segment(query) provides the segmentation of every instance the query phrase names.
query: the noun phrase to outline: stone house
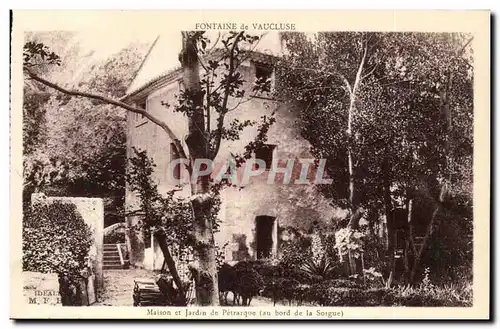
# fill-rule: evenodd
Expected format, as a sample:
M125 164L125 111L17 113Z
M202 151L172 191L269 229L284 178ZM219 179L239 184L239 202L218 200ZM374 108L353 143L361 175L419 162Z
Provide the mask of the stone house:
M226 261L231 262L247 259L274 257L278 256L281 237L288 226L308 231L313 224L328 223L344 214L330 206L328 201L317 192L314 184L267 184L267 175L262 175L254 178L244 188L228 187L221 192L222 202L219 216L222 224L215 236L217 245L224 248ZM181 45L181 33L160 36L155 41L128 90L125 101L140 106L168 123L183 143L187 132L187 120L184 115L162 105L162 101L175 105L175 96L182 88L181 72L177 58ZM257 157L266 161L266 174L274 161L278 160L279 167L285 167L288 160L311 159L310 144L300 136L300 130L292 106L268 97L253 95L240 104L237 109L228 113L224 123L228 124L234 119L259 121L262 116L275 113L276 121L270 128L266 147L258 152ZM171 149L172 141L162 129L139 115L129 112L127 116L127 152L130 157L133 147L144 150L154 159L156 166L154 176L162 193L180 186L179 195L189 196L189 185L181 182L188 173L178 172L180 181L167 174L169 162L177 157ZM244 76L246 94L251 95L251 86L261 76L270 76L273 86L274 76L272 60L283 53L279 33L268 33L263 36L260 43L240 66L239 71ZM131 263L148 268L161 268L163 261L162 253L154 241L145 241L139 236L132 239ZM246 145L256 137L257 126L245 128L237 141L223 141L215 165L223 163L234 153L241 153ZM126 197L126 208L132 210L137 197L127 188ZM129 216L126 222L133 224L139 219ZM230 100L230 107L237 105L235 100Z

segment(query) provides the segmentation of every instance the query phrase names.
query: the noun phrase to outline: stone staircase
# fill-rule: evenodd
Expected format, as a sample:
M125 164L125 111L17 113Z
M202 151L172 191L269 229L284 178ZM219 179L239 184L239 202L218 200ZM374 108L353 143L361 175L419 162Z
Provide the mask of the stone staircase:
M125 255L122 253L120 256L120 251L117 244L103 244L103 270L114 270L127 269L129 262Z

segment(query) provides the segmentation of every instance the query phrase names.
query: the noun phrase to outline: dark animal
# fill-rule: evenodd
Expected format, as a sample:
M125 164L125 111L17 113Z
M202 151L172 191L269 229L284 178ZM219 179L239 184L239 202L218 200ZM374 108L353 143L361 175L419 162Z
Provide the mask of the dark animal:
M220 303L225 305L229 304L228 303L227 299L229 291L233 293L233 305L236 299L234 291L236 279L236 273L234 269L230 264L224 263L221 267L218 272L218 279L219 295Z
M240 297L242 306L249 306L253 297L262 293L264 286L264 282L262 277L253 267L251 263L245 262L241 262L233 266L236 274L236 278L234 290L235 296L235 300L238 305L240 304Z

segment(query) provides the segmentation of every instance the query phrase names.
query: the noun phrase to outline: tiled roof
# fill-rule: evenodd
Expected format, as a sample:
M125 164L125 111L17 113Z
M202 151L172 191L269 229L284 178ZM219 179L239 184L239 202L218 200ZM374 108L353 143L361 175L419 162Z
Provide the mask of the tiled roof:
M180 75L181 71L181 67L177 66L151 79L139 87L131 91L121 99L124 101L132 99L143 96L151 91L161 87L170 82ZM248 56L248 60L255 62L264 64L271 65L277 60L276 56L267 54L260 52L251 51ZM222 49L218 49L213 52L205 56L204 60L207 61L214 58L219 58L223 53Z

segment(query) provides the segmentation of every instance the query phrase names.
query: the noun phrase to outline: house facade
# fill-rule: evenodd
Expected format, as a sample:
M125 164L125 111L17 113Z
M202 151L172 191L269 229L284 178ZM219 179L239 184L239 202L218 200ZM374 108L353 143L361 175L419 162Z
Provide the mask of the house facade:
M320 193L312 180L304 184L285 183L283 175L274 178L274 184L269 184L269 176L273 171L273 166L284 168L292 162L296 173L300 159L312 159L309 143L300 136L300 127L293 106L262 95L252 95L252 86L256 79L268 75L273 86L274 77L272 60L282 53L282 44L278 33L268 33L261 38L262 42L238 68L245 81L244 88L249 96L242 102L234 99L229 99L229 108L235 108L226 115L225 124L229 125L234 119L260 122L262 116L274 114L276 121L269 130L265 147L255 152L253 156L265 161L266 169L262 175L251 178L248 184L223 188L221 192L220 227L215 236L216 244L224 250L225 261L232 262L247 259L277 257L282 236L288 227L308 231L313 225L328 224L346 214L332 207ZM173 110L177 96L183 87L181 70L178 66L177 55L181 45L181 33L177 35L161 36L156 40L129 89L125 101L141 107L167 123L183 143L188 131L186 115ZM188 174L182 170L171 177L169 165L177 157L172 147L173 142L161 128L139 115L129 112L127 116L127 153L129 157L133 154L132 147L147 151L157 165L153 176L161 192L165 193L174 188L179 189L178 196L189 196L190 186L186 179ZM131 238L131 263L148 268L160 269L164 261L162 255L154 240L146 241L139 234ZM215 167L226 164L233 154L241 154L247 144L255 139L258 125L244 128L238 140L223 140L215 162ZM137 204L137 197L127 188L126 197L126 208L133 211ZM126 222L132 226L140 219L129 215ZM168 109L163 103L171 104Z

